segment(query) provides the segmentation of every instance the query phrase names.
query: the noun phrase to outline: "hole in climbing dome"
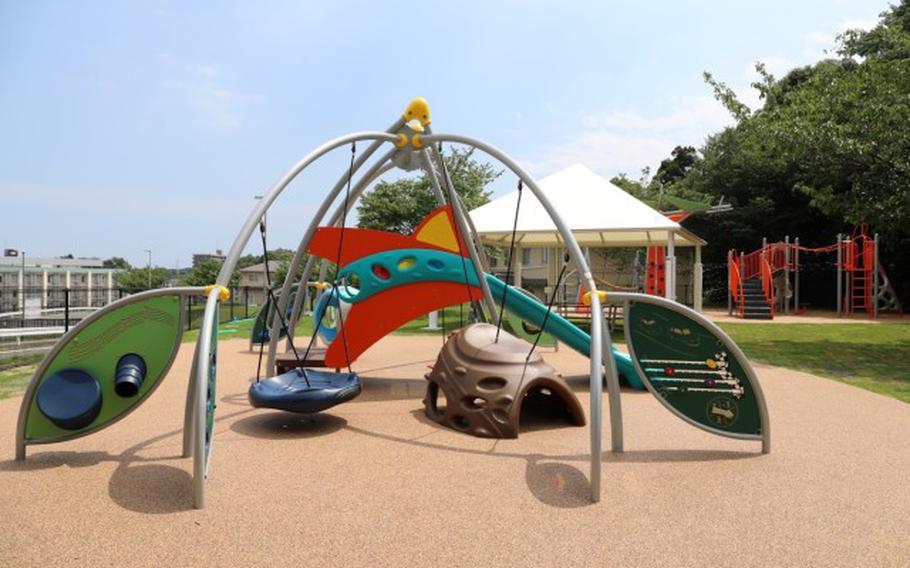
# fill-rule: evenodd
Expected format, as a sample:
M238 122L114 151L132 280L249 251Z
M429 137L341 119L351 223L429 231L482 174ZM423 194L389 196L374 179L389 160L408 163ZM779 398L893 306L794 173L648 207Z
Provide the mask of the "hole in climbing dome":
M546 429L562 425L575 423L572 412L564 399L549 388L542 386L537 386L529 389L523 398L519 416L520 430L523 432Z
M499 377L487 377L477 382L477 387L482 390L489 391L494 391L499 390L505 387L507 383L506 379Z
M430 269L438 271L444 269L444 263L437 259L431 259L426 263Z
M485 407L487 401L483 398L469 395L462 399L462 404L463 408L467 411L475 411L480 410Z

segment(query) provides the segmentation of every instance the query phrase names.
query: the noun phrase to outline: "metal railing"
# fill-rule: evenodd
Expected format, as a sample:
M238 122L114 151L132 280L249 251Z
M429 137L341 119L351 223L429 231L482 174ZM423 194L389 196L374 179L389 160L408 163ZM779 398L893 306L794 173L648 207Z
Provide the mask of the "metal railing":
M16 337L16 330L23 330L23 335L41 335L41 330L46 329L48 335L59 335L61 330L65 332L92 313L112 302L144 290L142 289L69 287L71 288L0 286L0 337ZM220 303L219 323L255 316L265 297L262 287L232 287L230 300ZM189 296L187 303L187 329L199 328L206 299Z

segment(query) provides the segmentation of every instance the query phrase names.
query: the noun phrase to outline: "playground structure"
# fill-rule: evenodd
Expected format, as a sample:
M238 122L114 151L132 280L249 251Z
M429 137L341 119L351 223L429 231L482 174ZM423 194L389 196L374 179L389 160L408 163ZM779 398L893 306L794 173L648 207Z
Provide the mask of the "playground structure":
M747 254L733 250L728 251L728 314L736 314L745 319L771 319L778 313L797 313L800 309L800 254L836 254L837 281L836 306L838 316L852 316L861 312L874 319L883 311L902 312L901 304L879 260L879 234L870 235L866 224L856 225L850 236L838 234L834 244L813 248L801 246L798 237L791 243L788 235L783 242L769 243L765 238L760 249Z
M211 462L216 401L219 303L228 300L227 282L258 223L266 252L267 248L260 220L290 183L311 164L334 149L350 146L350 165L319 206L302 237L279 292L270 298L275 308L265 311L268 327L266 378L253 381L248 395L253 406L305 413L318 412L354 398L360 391L360 377L349 368L359 354L402 323L433 310L469 302L480 325L501 324L506 311L539 330L535 342L546 332L589 358L590 489L592 502L600 499L602 452L602 408L604 377L608 391L612 452L623 452L622 410L617 369L652 393L663 406L690 425L720 436L761 442L763 453L771 450L767 408L753 369L739 348L723 331L699 314L669 299L634 293L612 293L609 302L623 307L628 357L614 350L601 307L608 299L599 289L575 237L535 182L511 157L485 142L462 135L432 133L428 103L418 97L386 131L359 132L341 136L318 147L292 167L259 200L238 234L212 286L152 290L121 299L98 311L68 332L44 359L29 384L20 409L16 440L16 459L25 460L27 446L60 442L92 434L121 420L149 398L167 374L182 339L186 303L191 296L204 296L206 303L187 391L183 432L183 456L193 456L194 506L204 506L206 475ZM442 159L442 143L468 145L501 162L539 200L557 228L567 250L562 273L571 261L590 291L583 297L592 314L590 335L560 317L548 306L487 273L474 233ZM347 213L364 191L384 173L396 167L407 171L424 170L439 205L410 236L345 227ZM293 342L296 325L303 312L306 287L320 257L322 282L329 262L337 265L337 275L315 311L315 331L302 355ZM512 361L527 343L498 330L486 353L507 352ZM335 372L305 368L317 334L327 343L323 365L336 368ZM490 396L500 397L508 387L515 392L507 405L512 412L527 390L520 384L486 382ZM299 367L277 374L282 328ZM528 383L539 377L552 380L556 373L541 366ZM388 149L355 180L370 158L384 145ZM324 325L323 316L335 306L336 326ZM463 408L465 414L484 410L475 399L475 408ZM294 277L309 252L299 283ZM358 156L356 143L370 142ZM533 344L522 366L533 360ZM474 333L469 326L459 337Z
M472 324L452 333L431 372L425 375L428 382L427 394L424 401L427 416L440 424L481 437L502 438L514 438L518 436L521 407L538 399L550 399L548 406L558 399L569 423L579 426L585 426L584 412L575 395L562 377L536 352L529 351L530 344L516 337L505 336L499 341L495 340L496 327L491 324ZM444 396L445 406L438 404L439 393Z

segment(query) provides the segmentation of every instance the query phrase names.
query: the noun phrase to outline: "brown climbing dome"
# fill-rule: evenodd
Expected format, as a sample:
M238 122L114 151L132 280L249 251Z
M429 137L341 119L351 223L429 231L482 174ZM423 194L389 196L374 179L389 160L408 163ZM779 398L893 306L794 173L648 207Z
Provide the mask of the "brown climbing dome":
M573 392L561 376L535 351L525 366L525 360L532 344L502 331L498 342L495 341L496 326L478 322L453 333L446 342L431 372L425 376L428 382L424 403L427 416L438 423L479 437L514 438L518 436L522 401L527 393L539 389L547 389L564 404L573 425L585 426L584 412Z

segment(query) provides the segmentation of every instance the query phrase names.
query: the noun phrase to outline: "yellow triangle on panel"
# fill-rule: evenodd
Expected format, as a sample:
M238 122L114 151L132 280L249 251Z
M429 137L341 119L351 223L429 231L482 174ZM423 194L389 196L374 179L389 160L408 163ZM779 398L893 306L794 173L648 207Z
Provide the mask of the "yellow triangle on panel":
M414 236L417 241L429 244L454 252L459 252L459 248L457 239L452 227L446 210L441 210L426 221L420 229Z

